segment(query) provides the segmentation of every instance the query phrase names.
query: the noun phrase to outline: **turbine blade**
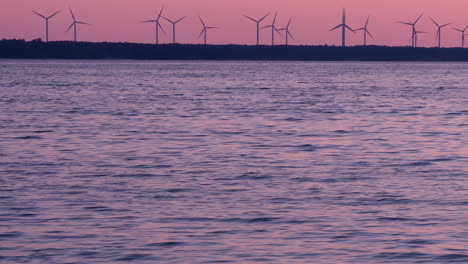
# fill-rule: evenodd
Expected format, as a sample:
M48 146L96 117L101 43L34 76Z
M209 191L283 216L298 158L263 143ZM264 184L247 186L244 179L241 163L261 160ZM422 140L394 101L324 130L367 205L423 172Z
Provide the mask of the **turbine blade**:
M344 26L349 30L355 33L355 29L354 31L352 28L345 24Z
M466 26L463 31L466 31L468 28L468 26Z
M359 31L367 29L365 28L357 28L359 29L355 29L355 31Z
M74 21L76 21L74 14L71 8L69 8L71 14Z
M257 22L260 22L266 18L266 17L270 15L271 12L269 12L269 13L265 15L265 16L258 20L260 21Z
M200 16L199 15L199 19L201 23L203 26L203 27L207 27L206 26L204 22Z
M178 23L187 17L185 16L181 18L178 20L174 22L176 23Z
M292 18L291 16L286 27L286 28L290 28L289 27L291 23Z
M293 35L288 31L287 30L287 34L294 40Z
M328 31L330 32L335 30L343 26L341 23L340 25L339 25L335 27Z
M141 23L153 23L158 21L156 20L148 20L144 21L141 21Z
M164 19L173 24L175 24L173 21L163 16Z
M272 24L273 26L275 24L277 17L277 12L275 12L275 14Z
M159 21L156 21L157 25L163 32L163 33L167 34L166 33L164 29Z
M413 24L406 22L397 22L399 23L407 25L412 26Z
M364 27L365 27L366 29L369 22L370 16L369 15L367 19Z
M439 27L441 27L442 28L447 26L451 24L452 24L452 22L450 23L445 24Z
M248 16L244 15L244 17L246 17L248 19L252 20L252 21L257 23L260 22Z
M160 11L158 17L157 15L157 20L159 20L159 19L162 15L164 8L164 6L163 6Z
M60 10L56 12L47 18L48 19L50 19L62 11Z
M32 11L32 12L41 17L45 19L48 19L46 17L35 11Z
M281 32L275 27L273 27L274 31L275 31L282 36Z
M76 24L91 25L89 23L76 21Z
M440 26L435 20L430 17L429 17L432 22L438 27L440 27ZM416 23L416 22L415 21L415 23Z
M366 29L366 33L373 39L374 39L373 35Z
M205 27L200 33L198 37L198 39L201 38L201 37L205 31L206 29Z
M262 29L272 27L272 25L267 25L269 26L264 26L260 28Z
M73 22L66 31L67 33L75 24L75 22Z
M416 25L416 24L422 17L424 13L422 13L413 24Z
M465 32L463 30L455 28L452 28L452 29L460 32Z

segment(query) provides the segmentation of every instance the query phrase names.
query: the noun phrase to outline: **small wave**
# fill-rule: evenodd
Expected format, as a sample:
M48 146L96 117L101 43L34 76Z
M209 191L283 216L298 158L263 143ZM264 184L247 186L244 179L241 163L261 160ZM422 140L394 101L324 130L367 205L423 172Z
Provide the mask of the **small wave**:
M186 244L185 242L173 241L169 241L165 242L161 242L151 243L144 246L148 247L172 247L184 245Z
M115 260L118 261L134 261L147 259L152 256L149 254L129 254Z
M24 234L21 232L8 232L6 233L0 233L0 238L13 238L18 237Z
M28 140L33 139L42 139L42 137L38 136L23 136L19 137L15 137L14 139L24 140L24 139Z

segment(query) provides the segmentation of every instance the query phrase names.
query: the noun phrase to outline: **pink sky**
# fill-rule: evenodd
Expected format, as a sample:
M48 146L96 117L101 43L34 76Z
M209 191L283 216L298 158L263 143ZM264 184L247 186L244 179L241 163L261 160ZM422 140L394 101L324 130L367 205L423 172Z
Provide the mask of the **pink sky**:
M152 19L164 3L166 7L165 14L170 19L188 15L187 19L181 22L177 28L178 43L200 43L198 36L201 26L197 16L201 15L209 26L218 26L222 28L209 31L208 42L212 44L255 44L255 24L241 16L245 14L254 17L259 17L269 12L278 11L278 27L284 26L291 15L294 17L291 27L295 40L290 44L319 44L340 45L340 35L338 31L328 33L328 29L340 24L342 8L347 8L348 23L352 28L362 27L368 14L372 16L368 27L376 40L369 40L369 44L386 45L409 45L410 28L396 22L415 20L420 13L426 13L418 26L418 30L429 32L419 37L421 46L434 46L436 29L427 16L431 16L440 23L454 22L453 26L462 28L468 25L468 0L462 0L248 0L75 0L0 0L0 38L22 38L29 40L40 37L44 38L44 21L32 13L32 9L45 14L51 14L57 10L62 9L61 13L50 22L50 40L72 40L72 31L65 35L65 30L71 22L71 17L67 9L68 5L72 7L78 20L93 24L89 26L80 26L78 40L85 41L137 42L150 43L154 42L154 25L144 24L139 21ZM443 32L443 46L460 46L460 34L448 27ZM347 44L356 45L362 43L362 33L350 33ZM171 41L171 26L163 20L167 34L159 36L162 43ZM261 43L270 44L270 35L268 30L262 30ZM272 15L265 20L264 26L271 23ZM284 38L277 35L277 41L283 42Z

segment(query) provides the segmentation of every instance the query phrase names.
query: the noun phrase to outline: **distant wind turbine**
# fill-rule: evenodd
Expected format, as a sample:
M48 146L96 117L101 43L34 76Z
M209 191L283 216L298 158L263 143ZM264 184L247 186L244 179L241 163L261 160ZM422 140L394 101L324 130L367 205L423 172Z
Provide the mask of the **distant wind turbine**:
M452 28L455 30L459 32L461 32L462 38L461 47L464 48L465 44L464 46L465 40L465 36L467 36L468 34L465 34L465 33L468 28L468 26L466 27L462 30L463 29Z
M48 42L49 38L49 19L53 18L54 16L58 14L61 10L58 11L51 15L47 17L35 11L32 12L39 16L43 18L44 20L45 18L46 34L46 42Z
M259 45L260 41L260 23L271 13L268 13L268 14L257 20L245 15L243 16L245 17L250 20L251 20L256 23L257 33L257 40L256 45Z
M342 23L339 25L335 27L328 31L330 31L330 32L335 30L341 27L342 29L342 47L345 47L346 45L346 29L347 29L355 33L355 31L350 27L346 24L346 12L344 8L343 10Z
M160 44L159 43L159 29L161 29L165 34L165 32L160 22L160 19L162 15L164 8L163 6L160 11L158 17L157 15L156 19L144 21L141 22L146 23L155 23L156 39L156 45Z
M442 28L443 28L451 24L452 23L448 23L443 25L439 25L435 20L430 17L430 20L436 25L438 29L437 28L436 40L438 40L438 47L441 48L441 38Z
M289 28L292 20L292 17L291 17L288 22L285 28L277 29L280 31L285 31L285 45L288 45L288 39L290 36L293 40L294 39L291 33L290 32Z
M368 17L365 23L364 27L363 27L355 30L358 31L362 30L363 31L364 39L364 46L367 46L367 35L368 35L373 39L374 39L372 35L368 30L367 28L369 21L369 17Z
M199 15L199 19L203 27L202 31L200 32L199 39L204 33L204 45L207 45L207 31L210 29L215 29L219 27L212 27L206 26L206 25L200 16Z
M77 21L71 8L69 8L70 12L72 16L73 21L71 25L69 27L66 32L68 32L73 26L74 28L74 42L78 41L77 40L77 25L80 24L89 25L88 23Z
M165 17L162 18L166 19L170 24L171 22L173 29L173 44L176 44L176 24L180 22L181 21L187 17L185 16L179 19L174 21L169 19Z
M412 35L411 39L412 43L412 47L416 47L416 39L417 31L415 25L416 27L416 25L423 15L422 13L413 23L409 22L398 22L405 25L408 25L412 27Z
M274 41L275 32L280 33L278 29L276 27L275 22L276 24L277 13L278 12L276 12L273 20L271 25L269 25L262 27L262 29L265 28L271 28L272 30L272 46L273 46L275 42Z

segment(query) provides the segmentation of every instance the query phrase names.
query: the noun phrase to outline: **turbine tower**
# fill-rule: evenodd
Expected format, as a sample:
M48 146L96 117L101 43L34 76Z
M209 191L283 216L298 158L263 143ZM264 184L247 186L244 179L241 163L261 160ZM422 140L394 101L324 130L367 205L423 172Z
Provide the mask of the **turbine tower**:
M367 28L369 20L369 17L368 17L365 23L364 27L357 29L355 30L358 31L362 30L363 31L364 39L363 45L366 46L367 46L367 35L368 35L373 39L374 39L372 35L368 30Z
M464 46L465 40L465 36L467 36L468 34L465 34L465 32L468 28L468 26L466 27L462 30L463 29L452 28L455 30L459 32L461 32L462 38L462 42L461 47L464 48L465 44Z
M346 29L351 30L349 31L355 32L353 29L346 24L346 16L345 9L343 9L342 24L339 25L335 27L328 31L330 32L335 30L341 27L342 29L342 47L345 47L346 45Z
M144 21L141 22L146 23L155 23L156 39L156 45L160 44L159 43L159 29L161 29L165 34L165 32L160 22L160 19L162 15L164 8L165 7L162 7L159 13L159 14L156 18L156 19Z
M88 23L77 21L71 8L69 8L70 12L72 16L73 21L72 23L69 27L66 32L68 32L73 26L74 28L74 42L77 42L77 25L80 24L89 25Z
M49 19L53 18L54 16L58 14L61 10L58 11L51 15L47 17L35 11L32 12L39 16L43 18L44 20L45 18L46 34L46 42L48 42L49 38Z
M276 27L275 22L276 24L277 13L278 12L276 12L273 20L271 25L269 25L262 27L262 29L265 28L270 28L271 26L272 32L272 47L274 44L274 37L275 31L279 33L280 33L278 29Z
M202 31L200 32L199 39L204 33L204 45L207 45L207 31L210 29L215 29L218 27L212 27L206 26L206 25L200 16L199 17L200 21L203 27Z
M292 17L291 17L288 22L285 28L277 29L280 31L285 31L285 45L288 45L288 39L290 36L293 40L294 39L291 33L290 32L289 28L292 20Z
M413 23L409 22L398 22L405 25L408 25L412 27L412 35L411 39L412 43L412 47L416 47L416 37L417 31L415 25L416 27L416 25L423 15L422 13Z
M438 48L441 48L441 36L442 28L443 28L451 24L452 23L448 23L443 25L439 25L435 20L430 17L430 20L438 27L436 36L436 40L438 40Z
M259 45L260 39L260 23L271 13L268 13L268 14L257 20L245 15L243 16L245 17L250 20L251 20L256 23L257 31L257 40L256 45Z
M176 25L181 21L187 17L185 16L179 19L174 21L169 19L165 17L162 17L172 24L173 30L173 44L176 44Z

